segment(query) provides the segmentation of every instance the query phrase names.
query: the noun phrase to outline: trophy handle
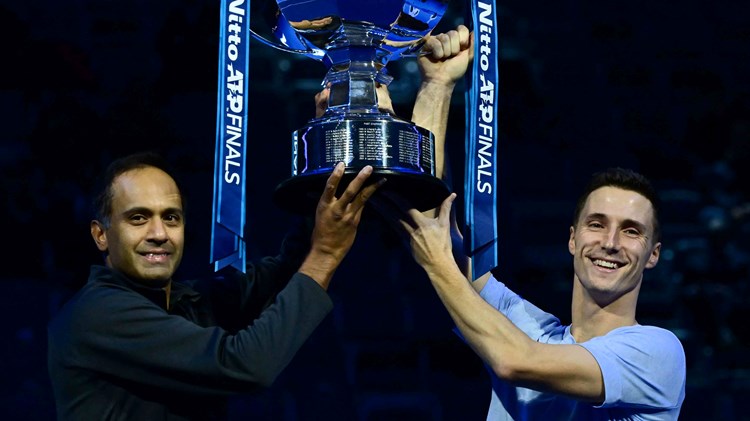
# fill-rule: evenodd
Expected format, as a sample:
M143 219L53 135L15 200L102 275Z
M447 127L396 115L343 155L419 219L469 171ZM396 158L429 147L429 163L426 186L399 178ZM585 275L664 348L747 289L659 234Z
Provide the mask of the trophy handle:
M250 35L258 41L277 50L297 54L301 54L321 62L325 56L325 52L321 49L317 48L304 40L294 28L284 15L277 11L272 24L267 28L263 28L268 30L267 36L278 41L271 41L259 33L249 24L247 29Z
M304 50L292 48L279 43L279 44L270 41L261 36L251 29L248 29L251 36L260 42L266 45L281 51L298 54L302 54L317 60L322 60L324 53L321 51L308 48Z

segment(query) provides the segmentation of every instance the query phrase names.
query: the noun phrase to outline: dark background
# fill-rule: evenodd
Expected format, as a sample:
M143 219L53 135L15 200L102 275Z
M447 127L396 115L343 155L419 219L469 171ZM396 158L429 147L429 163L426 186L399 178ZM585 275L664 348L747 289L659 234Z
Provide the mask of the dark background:
M740 1L525 2L513 0L499 3L500 75L500 263L497 275L529 299L568 322L572 268L566 245L575 197L590 173L612 165L629 166L651 177L662 192L664 236L660 265L647 273L639 304L638 321L671 329L683 341L687 357L687 395L681 419L748 419L750 382L748 317L750 160L750 6ZM0 283L3 352L0 356L0 419L42 420L55 418L46 368L46 323L66 298L85 282L89 265L100 260L88 232L90 194L97 177L112 158L142 149L158 149L185 172L189 201L188 247L180 276L208 274L218 47L218 1L4 1L0 6L0 96L2 100L0 153L3 249ZM323 419L484 419L490 396L488 378L478 358L453 334L450 320L426 279L388 228L368 211L351 254L337 273L330 291L337 308L311 338L272 389L258 396L238 399L232 411L236 419L298 420ZM313 116L313 98L326 71L321 63L252 43L247 232L250 259L275 253L292 216L270 202L274 186L289 176L290 134ZM397 112L408 119L418 79L414 60L402 59L388 65L396 80L390 87ZM448 137L455 179L463 173L464 97L455 94ZM449 30L469 16L461 2L453 2L437 31Z

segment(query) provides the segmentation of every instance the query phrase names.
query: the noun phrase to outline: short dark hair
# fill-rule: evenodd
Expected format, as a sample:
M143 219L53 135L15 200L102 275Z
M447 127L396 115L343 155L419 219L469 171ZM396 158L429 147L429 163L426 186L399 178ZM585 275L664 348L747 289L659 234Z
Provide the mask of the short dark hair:
M95 218L102 223L105 227L109 227L112 208L113 193L112 188L114 180L120 175L131 170L143 168L152 167L162 170L172 178L177 185L182 203L183 209L185 208L185 199L178 180L171 166L162 156L155 152L151 151L143 151L134 153L120 158L110 163L105 171L103 179L100 180L101 186L98 193L94 198L93 204L94 208Z
M654 228L653 239L654 244L660 240L660 226L658 218L659 212L659 198L657 193L651 182L643 175L632 170L618 167L613 167L601 172L594 173L586 187L577 202L573 220L574 228L578 222L580 215L589 196L592 192L600 188L609 186L635 192L643 196L651 203L653 211L653 224Z

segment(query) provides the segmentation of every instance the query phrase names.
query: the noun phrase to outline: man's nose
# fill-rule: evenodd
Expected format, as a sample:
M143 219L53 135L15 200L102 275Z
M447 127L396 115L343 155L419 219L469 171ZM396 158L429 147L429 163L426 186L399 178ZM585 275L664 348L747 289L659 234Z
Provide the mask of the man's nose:
M156 218L149 223L149 227L148 236L149 240L162 243L168 241L167 232L165 228L164 224L160 219Z
M608 250L615 250L619 249L619 231L615 229L607 230L606 236L603 247Z

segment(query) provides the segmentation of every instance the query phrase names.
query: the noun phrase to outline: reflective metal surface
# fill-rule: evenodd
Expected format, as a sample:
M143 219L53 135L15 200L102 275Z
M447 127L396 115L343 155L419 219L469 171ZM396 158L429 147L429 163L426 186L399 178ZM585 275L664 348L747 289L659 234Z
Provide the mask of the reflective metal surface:
M374 166L373 180L388 176L387 188L402 191L420 210L437 206L449 191L444 182L435 176L433 135L427 130L378 108L378 85L389 85L392 79L385 68L390 61L418 54L425 40L443 16L447 7L447 0L404 1L400 0L308 0L277 0L275 7L269 5L265 14L269 30L279 42L275 43L258 35L266 44L322 62L328 70L321 83L330 88L328 108L322 117L311 120L292 135L292 177L277 187L274 198L278 204L291 210L305 211L310 204L300 204L304 197L307 203L318 199L328 174L338 161L346 162L346 178L350 178L366 165Z

